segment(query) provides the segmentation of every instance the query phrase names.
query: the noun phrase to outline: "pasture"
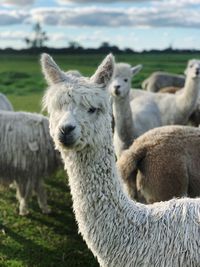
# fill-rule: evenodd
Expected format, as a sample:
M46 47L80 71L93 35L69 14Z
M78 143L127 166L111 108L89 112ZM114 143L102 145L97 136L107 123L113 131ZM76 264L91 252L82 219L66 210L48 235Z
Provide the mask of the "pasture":
M67 176L61 169L57 174L50 179L46 181L49 204L53 211L51 215L42 215L34 198L30 205L31 209L31 214L26 217L19 217L17 208L18 204L15 198L15 192L9 188L9 190L0 187L0 266L21 267L57 267L61 266L72 267L94 267L98 265L92 254L87 248L81 237L77 232L77 228L72 209L72 203L67 180ZM39 56L0 55L0 92L5 93L14 106L15 110L21 110L33 112L41 112L41 99L46 85L41 73L39 62ZM147 54L143 55L137 54L131 55L121 55L116 57L117 61L127 62L133 65L139 64L143 64L144 68L136 77L133 83L134 87L139 88L142 81L151 73L158 70L167 71L179 74L183 73L185 67L188 59L195 58L199 55L191 54ZM60 55L54 57L63 70L76 69L86 76L91 75L100 61L104 58L104 55Z

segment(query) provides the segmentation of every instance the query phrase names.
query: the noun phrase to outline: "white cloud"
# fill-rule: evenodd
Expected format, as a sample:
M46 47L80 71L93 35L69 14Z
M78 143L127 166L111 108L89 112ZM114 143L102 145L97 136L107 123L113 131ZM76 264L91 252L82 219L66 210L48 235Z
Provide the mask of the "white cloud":
M19 24L23 23L26 18L27 18L28 14L26 12L20 11L10 10L12 11L0 10L0 26L3 26L15 24Z
M175 8L176 2L173 0L169 0L169 5L166 7L166 0L159 4L146 7L142 6L136 6L131 8L113 7L103 6L105 7L91 6L74 7L46 8L37 8L22 12L21 10L6 10L0 11L0 25L8 25L20 23L34 23L39 21L44 24L54 26L59 25L80 27L84 26L95 27L93 26L103 27L118 27L122 26L146 28L151 27L173 27L200 28L200 23L199 8L183 7ZM195 3L200 0L187 0L191 3ZM186 0L182 0L182 4L187 2Z
M159 1L153 2L153 4L161 7L170 7L170 8L174 7L178 7L178 8L182 7L193 6L198 5L200 4L200 0L178 0L180 1L174 0L167 0L163 1Z
M0 39L11 41L9 40L21 40L27 37L27 33L20 31L14 31L16 32L10 31L2 31L4 32L0 32Z
M107 4L119 2L123 3L125 2L130 3L134 3L149 2L149 0L96 0L95 3L103 3ZM93 3L94 5L94 0L57 0L58 3L62 5L67 4L82 4ZM155 1L159 1L157 0L152 0Z
M36 1L34 0L1 0L1 4L7 6L24 6L31 5Z
M66 42L70 40L65 34L61 33L51 33L50 38L51 41L54 42L61 42L65 41Z
M67 8L47 9L43 8L33 10L30 17L31 21L39 21L42 23L49 25L58 25L75 26L79 27L84 26L94 26L117 27L123 26L146 27L191 27L196 28L200 27L200 18L198 10L192 9L188 9L180 8L177 13L177 9L168 8L153 6L155 7L147 7L149 8L142 7L138 8L138 7L126 9L122 8L89 7L75 8Z

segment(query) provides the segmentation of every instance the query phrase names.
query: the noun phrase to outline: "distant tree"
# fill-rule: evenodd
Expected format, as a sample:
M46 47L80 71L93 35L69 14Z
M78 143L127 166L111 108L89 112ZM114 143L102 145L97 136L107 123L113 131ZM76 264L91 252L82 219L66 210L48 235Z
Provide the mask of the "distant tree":
M37 23L33 26L33 35L34 36L25 38L25 41L28 47L29 46L32 48L39 48L43 47L45 42L49 39L45 31L43 31L41 26L39 22Z
M69 44L69 48L76 49L81 47L79 43L75 41L70 41Z
M109 48L110 46L111 45L107 42L102 42L100 46L100 48Z
M133 53L134 51L130 48L125 48L124 51L126 53Z

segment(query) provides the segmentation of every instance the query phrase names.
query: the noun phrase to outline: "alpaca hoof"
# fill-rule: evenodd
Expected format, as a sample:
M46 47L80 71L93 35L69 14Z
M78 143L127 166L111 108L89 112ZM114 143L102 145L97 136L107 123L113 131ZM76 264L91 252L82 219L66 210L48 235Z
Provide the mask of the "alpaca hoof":
M50 214L51 212L51 208L47 207L46 207L42 209L42 213L45 214Z
M29 211L27 210L21 210L19 213L20 216L25 216L29 214Z

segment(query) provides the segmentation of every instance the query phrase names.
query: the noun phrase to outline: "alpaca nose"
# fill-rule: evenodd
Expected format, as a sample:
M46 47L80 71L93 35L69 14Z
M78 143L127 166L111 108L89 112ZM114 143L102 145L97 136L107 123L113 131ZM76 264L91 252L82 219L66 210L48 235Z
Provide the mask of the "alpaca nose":
M115 94L118 95L120 94L120 90L119 90L121 86L119 85L115 85L114 88L115 90Z
M200 68L198 68L200 67L196 68L196 75L199 75L200 73Z
M60 130L63 135L67 135L66 136L71 134L72 132L76 127L76 126L69 124L66 125L62 127L61 128Z
M76 140L76 134L74 130L75 130L76 126L69 124L62 126L60 129L58 137L59 141L65 146L68 147L74 144Z

